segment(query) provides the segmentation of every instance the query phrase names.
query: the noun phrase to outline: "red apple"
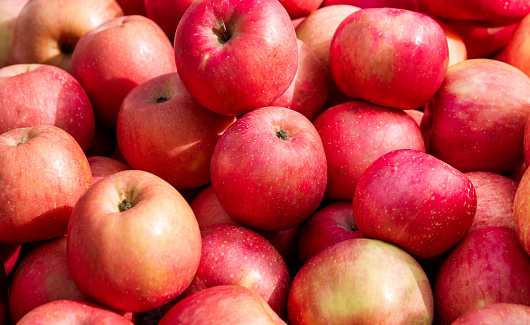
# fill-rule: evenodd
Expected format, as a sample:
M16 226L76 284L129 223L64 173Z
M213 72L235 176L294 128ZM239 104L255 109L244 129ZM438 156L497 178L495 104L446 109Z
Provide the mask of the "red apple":
M175 37L175 33L179 22L185 12L194 1L195 0L142 0L145 8L145 15L159 25L163 30L171 41L173 41Z
M115 0L71 0L67 1L59 0L31 0L21 11L15 24L12 41L11 55L14 63L41 63L57 66L69 72L71 68L72 55L77 43L82 36L102 23L123 15L123 11Z
M474 171L488 171L502 174L511 172L523 163L523 143L525 123L530 109L530 98L524 94L530 93L530 78L516 68L506 63L490 59L470 59L452 66L448 69L447 76L442 86L435 96L431 109L432 123L426 123L427 134L428 152L463 172Z
M119 148L125 159L132 168L146 171L154 174L165 180L178 189L199 187L210 183L210 161L214 147L222 133L235 121L235 117L217 114L199 104L188 92L182 83L178 74L175 72L155 77L137 86L125 97L118 113L116 133Z
M7 300L8 294L8 282L5 270L3 264L0 264L0 325L4 325L7 324L8 316L8 298Z
M384 154L397 149L412 149L425 152L425 146L421 130L417 124L411 117L401 110L381 106L360 100L353 100L348 102L331 107L320 114L313 122L324 144L328 169L328 179L325 198L333 200L351 200L360 177L369 165Z
M439 89L445 77L449 59L447 39L441 26L432 18L424 14L403 9L387 8L365 8L352 13L339 24L333 37L330 47L330 63L333 79L341 91L349 97L362 99L379 105L404 109L416 109L424 105Z
M358 238L365 238L357 228L354 218L352 204L352 200L349 201L335 201L327 204L318 210L303 223L297 241L297 248L299 265L302 266L312 257L329 246L344 240Z
M521 304L507 303L496 303L480 307L478 307L469 311L455 320L451 325L474 325L478 324L485 325L507 324L514 325L524 325L530 323L530 306Z
M83 35L79 40L73 52L71 73L83 86L92 102L96 118L96 124L109 129L115 129L117 116L121 103L130 90L142 83L154 77L176 71L172 44L160 27L150 19L139 15L134 15L115 18L102 24Z
M530 52L530 43L529 39L530 29L530 15L527 15L521 20L516 28L513 33L505 48L506 55L505 59L507 63L516 67L522 71L526 74L530 76L530 64L527 59Z
M358 228L364 236L388 241L397 244L419 259L428 259L446 252L460 241L468 232L473 222L477 204L476 193L472 183L465 175L446 163L424 152L409 149L393 150L379 158L367 168L360 178L353 197L353 212Z
M68 270L66 247L67 244L66 237L62 236L48 241L42 242L32 248L28 251L15 271L9 287L9 309L12 321L16 323L26 314L37 307L51 301L66 299L80 301L91 301L88 297L79 291L72 279Z
M301 113L311 121L324 110L324 106L328 95L328 80L325 69L321 61L313 52L309 46L302 41L298 39L298 68L294 79L287 91L271 103L271 106L279 106L286 107Z
M530 254L530 185L530 173L527 169L524 173L519 183L515 194L513 211L514 215L514 225L517 236L522 246L529 256Z
M189 205L176 189L160 178L147 172L136 170L129 170L119 172L102 179L87 190L85 194L79 199L72 212L67 234L67 254L70 273L75 283L80 290L95 301L116 310L140 312L157 308L170 301L186 289L199 264L201 245L201 240L198 224Z
M478 229L470 233L452 250L443 263L434 283L435 314L438 325L450 324L463 314L475 308L495 303L517 303L530 305L530 258L525 252L518 241L514 230L504 227L497 227L491 226Z
M288 14L279 1L273 0L227 0L220 5L216 0L199 0L192 3L181 19L176 31L174 43L177 69L184 85L196 100L210 110L225 115L240 115L255 109L268 105L288 89L296 75L298 60L298 50L295 31Z
M21 260L23 256L22 251L22 244L12 244L0 243L0 260L4 263L2 263L7 276L10 277L18 265Z
M416 11L418 10L417 0L325 0L323 6L342 5L352 5L361 8L384 8L382 7L398 8Z
M467 46L462 37L456 30L449 25L442 21L434 17L433 17L440 25L444 31L447 40L449 52L449 61L448 66L451 66L455 64L463 61L469 58Z
M281 255L269 241L254 231L242 226L221 224L208 227L202 229L202 252L199 266L189 286L177 299L180 300L192 294L210 287L229 284L244 286L258 293L281 318L286 317L286 311L287 297L291 280L288 269Z
M42 305L29 312L16 325L132 325L133 323L123 316L113 311L101 306L92 303L82 302L71 300L57 300Z
M120 161L110 157L102 156L88 156L87 159L88 160L92 175L93 183L95 183L104 177L109 176L117 172L131 169L131 167L124 163Z
M144 4L144 0L116 0L116 1L120 6L122 9L124 13L124 15L141 15L145 16L146 14Z
M414 258L402 249L389 243L373 239L358 238L343 241L330 246L314 256L304 265L293 280L288 298L288 319L290 325L312 324L431 324L433 317L433 298L431 288L425 272Z
M42 125L33 127L13 129L0 135L0 203L0 242L7 243L22 243L48 239L65 235L71 212L78 199L92 183L92 177L87 159L81 148L74 138L65 131L57 127L49 125Z
M66 131L75 138L83 150L87 150L93 140L95 129L95 118L91 102L82 86L74 77L61 68L43 64L19 64L8 66L0 69L0 134L11 129L39 125L54 125Z
M29 0L12 0L8 1L0 1L0 68L8 65L13 64L11 57L11 48L13 32L16 20L22 8L26 5Z
M449 20L469 20L481 22L491 26L499 26L511 24L523 18L526 14L530 13L530 3L526 0L499 1L497 0L417 0L419 10L425 12L429 13L439 18Z
M325 152L320 136L312 123L300 113L283 107L268 106L249 112L239 119L224 132L215 146L211 163L211 173L212 185L223 208L230 216L238 222L253 229L264 231L277 231L292 228L308 218L318 207L324 195L327 177L327 168Z
M325 0L280 0L280 2L286 10L292 19L300 18L305 17L313 12L319 8L320 8L324 1Z
M478 171L474 172L463 173L472 183L475 189L477 198L477 208L473 224L469 230L472 231L487 226L502 226L514 229L514 200L518 185L516 181L506 176L494 173Z
M482 24L477 22L466 20L445 20L444 23L451 27L462 39L465 45L469 59L478 58L485 58L493 55L505 47L511 38L518 24L518 22L505 26L485 26Z
M169 310L160 321L157 325L220 324L243 325L253 324L260 325L286 325L286 323L274 312L263 298L253 290L245 287L234 285L219 285L202 290L180 301Z

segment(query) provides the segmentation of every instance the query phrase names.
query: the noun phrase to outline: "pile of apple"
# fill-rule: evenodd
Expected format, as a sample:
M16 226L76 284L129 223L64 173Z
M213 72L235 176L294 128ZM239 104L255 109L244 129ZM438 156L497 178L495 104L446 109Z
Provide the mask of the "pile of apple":
M0 260L0 325L29 324L455 324L530 324L530 172L525 172L530 159L530 0L0 0Z

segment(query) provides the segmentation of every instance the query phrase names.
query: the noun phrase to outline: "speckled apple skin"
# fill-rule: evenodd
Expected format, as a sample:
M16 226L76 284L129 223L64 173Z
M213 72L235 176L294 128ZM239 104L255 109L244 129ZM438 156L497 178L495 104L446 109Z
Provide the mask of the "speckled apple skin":
M477 204L476 193L472 183L465 175L449 165L432 156L420 151L408 149L402 149L387 153L371 164L361 177L355 191L353 199L353 211L358 228L366 237L384 240L398 244L418 259L425 259L437 256L447 251L459 242L468 232L473 222Z
M462 240L451 252L443 263L434 283L435 313L439 325L450 324L458 317L474 308L501 302L511 303L530 304L530 258L522 248L513 229L502 227L489 226L473 231Z
M424 14L403 9L387 8L366 8L355 12L344 19L337 28L330 45L330 64L333 78L340 90L349 97L362 99L379 105L404 109L417 109L426 103L437 91L445 78L449 60L449 51L446 36L441 26L432 18Z
M519 241L527 253L530 255L530 172L525 172L522 177L518 185L515 195L513 208L514 218L514 227Z
M471 310L458 318L451 325L473 325L480 324L489 325L499 324L522 325L530 324L530 306L522 304L506 303L497 303L488 305Z
M530 78L516 68L506 63L490 59L470 59L450 67L443 85L434 97L432 108L432 124L427 134L427 152L444 161L463 172L476 171L486 171L504 174L515 170L524 160L523 140L526 120L530 110L530 98L526 94L530 93Z

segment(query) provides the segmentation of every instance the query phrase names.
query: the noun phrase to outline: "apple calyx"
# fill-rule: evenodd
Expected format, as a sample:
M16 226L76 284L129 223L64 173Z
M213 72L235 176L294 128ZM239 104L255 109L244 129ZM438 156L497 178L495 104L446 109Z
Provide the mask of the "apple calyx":
M124 212L133 207L131 203L126 200L128 199L123 199L123 200L118 206L120 212Z
M78 39L72 36L68 36L62 35L58 41L58 47L61 53L65 55L72 55L76 44Z
M222 21L221 20L219 28L214 30L214 32L217 36L218 37L219 43L223 44L229 41L231 37L231 36L227 28L225 23Z
M283 141L287 141L289 137L289 136L288 132L282 129L278 130L280 131L275 132L275 134L279 139Z
M169 98L167 97L159 97L156 99L156 103L158 104L163 103L169 100Z

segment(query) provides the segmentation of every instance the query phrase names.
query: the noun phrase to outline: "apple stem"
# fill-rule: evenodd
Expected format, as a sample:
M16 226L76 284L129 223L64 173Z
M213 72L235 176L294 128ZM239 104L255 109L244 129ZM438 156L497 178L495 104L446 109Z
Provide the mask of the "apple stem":
M123 201L118 205L120 213L121 212L123 212L131 208L132 208L132 204L125 199L123 199Z
M225 24L222 20L220 24L221 32L221 40L222 38L223 42L228 42L226 41L230 40L231 36L229 33Z
M277 130L276 135L280 140L285 141L288 139L288 133L284 130L282 129L278 131Z

